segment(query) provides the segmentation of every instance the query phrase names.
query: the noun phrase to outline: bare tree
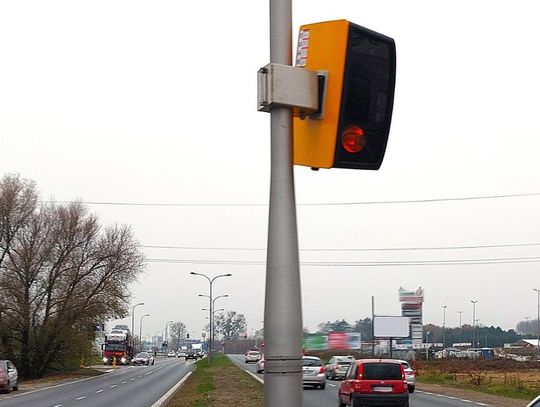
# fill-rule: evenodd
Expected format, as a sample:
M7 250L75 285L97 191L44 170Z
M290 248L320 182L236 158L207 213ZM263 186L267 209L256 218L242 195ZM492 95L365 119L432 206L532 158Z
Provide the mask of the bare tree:
M97 217L90 214L82 204L76 202L61 206L43 205L27 215L21 208L14 213L25 213L25 223L13 233L6 229L0 232L9 236L9 244L0 267L0 304L2 323L9 328L3 331L4 343L12 355L19 355L18 360L22 373L28 376L42 376L52 366L62 365L81 348L80 343L89 342L94 328L100 321L111 318L120 318L126 316L130 297L128 287L142 271L144 258L130 229L125 226L100 227Z
M186 328L185 324L182 322L179 321L175 322L170 325L171 339L173 349L177 349L179 348L180 340L184 339L186 336L187 331Z
M27 180L23 180L17 175L6 175L0 181L0 267L10 251L11 245L14 238L18 231L27 226L29 218L33 215L37 205L37 193L35 183Z

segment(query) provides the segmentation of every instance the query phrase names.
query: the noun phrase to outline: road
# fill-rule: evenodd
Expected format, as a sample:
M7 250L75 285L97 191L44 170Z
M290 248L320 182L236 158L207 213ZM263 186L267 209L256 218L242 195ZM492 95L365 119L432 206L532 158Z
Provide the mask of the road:
M417 390L410 397L410 407L466 407L481 406L485 407L490 405L468 400L425 392ZM336 380L328 380L325 390L314 389L306 387L304 390L304 407L335 407L337 404L337 392L340 381ZM232 361L242 368L249 371L264 380L264 374L256 374L256 365L251 363L246 365L243 355L228 355Z
M40 390L25 392L13 392L8 395L0 394L0 407L99 407L104 406L127 407L150 407L155 403L183 378L186 374L192 370L193 361L186 362L182 359L157 359L153 366L128 366L119 368L109 373L85 379Z

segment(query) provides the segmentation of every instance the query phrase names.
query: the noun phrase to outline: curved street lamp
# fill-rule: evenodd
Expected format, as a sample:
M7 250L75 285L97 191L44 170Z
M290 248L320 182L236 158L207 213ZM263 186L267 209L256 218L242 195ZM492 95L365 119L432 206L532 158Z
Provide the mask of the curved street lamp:
M136 304L132 307L132 311L131 316L132 316L131 327L131 351L130 357L133 357L133 349L134 345L133 338L135 332L134 321L134 312L136 307L138 306L145 305L143 304L145 303L141 302Z
M193 275L201 276L207 279L209 283L209 295L207 296L209 299L209 303L210 309L209 313L210 323L210 343L208 351L208 358L210 362L212 352L213 340L213 336L212 332L213 326L213 312L212 314L213 306L212 290L213 282L217 279L223 277L228 277L233 275L231 273L223 274L218 275L212 278L204 274L191 271L190 274ZM206 296L200 294L198 296Z
M139 340L140 344L140 352L142 349L142 319L146 317L151 315L148 313L143 315L140 318L140 322L139 326L140 330Z

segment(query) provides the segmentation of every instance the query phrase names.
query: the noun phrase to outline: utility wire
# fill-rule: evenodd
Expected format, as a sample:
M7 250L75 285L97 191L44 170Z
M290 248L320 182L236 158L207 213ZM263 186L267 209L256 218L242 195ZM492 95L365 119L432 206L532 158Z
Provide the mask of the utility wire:
M489 264L533 263L540 262L540 257L531 257L490 258L476 259L463 259L441 260L423 260L401 261L378 261L356 262L300 262L300 266L317 267L366 267L389 266L428 266L451 265L466 265ZM145 261L152 263L197 264L232 265L265 265L267 262L252 260L213 260L191 259L172 259L150 258Z
M540 243L512 243L508 244L480 245L448 246L420 247L407 247L385 248L300 248L299 251L312 252L325 252L370 251L409 251L432 250L450 250L473 249L495 248L514 247L521 247L540 246ZM196 250L234 251L266 251L266 248L251 248L229 247L208 247L186 246L171 246L149 245L140 245L141 248L160 249Z
M470 197L435 198L431 199L405 200L371 201L347 202L300 203L296 206L341 206L364 205L389 204L403 204L426 203L479 200L523 197L540 196L540 192L531 192L533 193L511 194L506 194ZM161 207L267 207L269 204L245 203L153 203L129 202L94 201L79 201L80 203L90 205L128 206ZM42 202L67 204L72 202L57 200L42 201Z

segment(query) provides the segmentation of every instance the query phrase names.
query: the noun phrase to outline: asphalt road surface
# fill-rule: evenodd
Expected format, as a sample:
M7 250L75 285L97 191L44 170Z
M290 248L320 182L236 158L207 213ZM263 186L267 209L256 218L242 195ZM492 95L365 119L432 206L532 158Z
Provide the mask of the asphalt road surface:
M480 403L469 400L430 393L417 390L410 396L410 407L464 407L489 406L488 404ZM337 406L337 393L340 381L338 380L327 380L326 390L314 389L310 387L305 387L303 392L304 398L303 407L333 407ZM264 374L256 374L256 365L253 363L245 364L244 355L228 355L232 361L242 368L249 371L264 380Z
M125 407L150 407L155 403L182 379L192 368L193 361L186 362L182 359L170 358L172 359L157 359L153 366L128 366L119 368L109 373L73 382L39 390L26 392L13 392L9 394L0 394L0 407L100 407L104 406Z

